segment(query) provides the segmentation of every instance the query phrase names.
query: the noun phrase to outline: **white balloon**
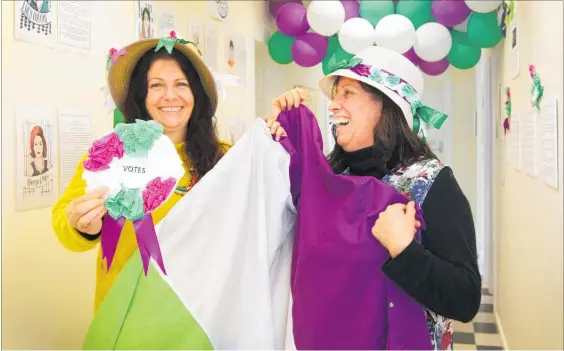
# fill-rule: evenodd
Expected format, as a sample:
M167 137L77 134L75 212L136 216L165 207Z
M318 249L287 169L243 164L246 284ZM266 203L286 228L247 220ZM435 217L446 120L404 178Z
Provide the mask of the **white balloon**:
M339 31L338 37L341 47L346 51L352 54L355 54L368 47L373 46L374 42L374 28L370 22L363 18L357 17L355 18L351 18L344 23Z
M417 29L415 36L414 51L422 60L429 62L434 62L439 61L447 56L452 46L452 38L448 29L440 23L431 22L423 25Z
M455 30L462 32L467 32L467 28L469 19L469 16L468 18L459 24L456 25L452 28Z
M381 19L377 24L375 28L375 42L378 46L390 49L402 54L409 50L414 45L415 37L415 28L412 22L405 16L398 14L390 14Z
M310 26L317 33L324 36L331 36L337 33L345 21L345 10L340 1L332 1L312 0L307 9L307 19Z
M503 0L465 0L466 5L474 12L481 13L488 13L493 11L497 9L501 6Z

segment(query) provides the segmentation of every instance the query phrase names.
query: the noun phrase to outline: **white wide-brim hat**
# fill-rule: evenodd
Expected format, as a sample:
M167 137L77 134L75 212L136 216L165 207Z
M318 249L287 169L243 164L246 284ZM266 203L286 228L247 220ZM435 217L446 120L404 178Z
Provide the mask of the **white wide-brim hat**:
M409 126L420 136L425 136L425 129L424 124L428 124L437 129L441 127L447 116L422 104L421 99L424 87L424 79L420 70L406 57L392 50L376 46L372 46L361 51L351 59L338 62L329 62L329 68L332 72L320 80L319 86L322 92L331 100L333 96L335 82L337 77L347 77L364 83L374 87L387 96L400 107Z

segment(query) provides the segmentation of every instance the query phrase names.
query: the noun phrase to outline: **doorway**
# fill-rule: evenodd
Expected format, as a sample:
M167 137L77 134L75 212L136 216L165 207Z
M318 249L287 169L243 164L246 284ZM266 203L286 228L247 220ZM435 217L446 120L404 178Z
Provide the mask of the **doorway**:
M496 135L497 123L500 119L500 110L499 101L493 96L499 96L499 69L500 55L499 46L487 57L483 56L477 67L476 72L477 136L477 202L476 225L478 260L484 286L488 289L491 294L495 294L496 281L495 276L494 244L493 221L494 168L496 151Z

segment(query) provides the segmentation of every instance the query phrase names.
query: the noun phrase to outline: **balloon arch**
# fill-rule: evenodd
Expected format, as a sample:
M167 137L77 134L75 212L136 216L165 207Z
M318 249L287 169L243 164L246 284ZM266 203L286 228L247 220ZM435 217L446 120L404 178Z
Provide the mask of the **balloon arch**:
M324 74L328 73L329 63L347 59L366 47L374 45L386 47L404 55L420 68L426 74L436 76L441 75L451 66L460 69L470 69L477 64L481 56L481 49L495 46L505 35L505 16L508 6L501 0L343 0L336 1L311 0L306 8L301 0L270 0L270 13L275 19L278 30L268 39L268 47L271 58L277 63L286 64L293 62L304 67L311 67L321 63Z

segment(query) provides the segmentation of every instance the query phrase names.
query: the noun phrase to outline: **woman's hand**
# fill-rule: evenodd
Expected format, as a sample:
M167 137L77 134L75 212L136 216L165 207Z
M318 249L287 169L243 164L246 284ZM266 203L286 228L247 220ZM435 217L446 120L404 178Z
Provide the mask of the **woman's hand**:
M106 187L100 187L70 202L66 210L67 216L71 227L81 232L92 235L100 233L102 226L102 218L106 213L106 209L104 205L105 201L103 197L109 189Z
M386 210L381 212L372 229L372 233L377 240L388 250L392 258L398 255L412 242L417 231L421 226L420 222L415 219L416 211L414 202L410 201L407 205L401 204L396 204L388 206Z
M297 87L287 91L272 101L270 113L270 119L276 121L279 114L283 111L289 110L293 108L297 108L307 100L307 92L300 88Z
M277 121L279 114L283 111L289 110L293 108L297 108L307 100L307 93L303 90L299 88L294 88L287 91L272 101L270 112L270 116L264 118L267 126L271 129L271 134L276 135L276 140L279 141L281 136L287 136L285 131Z

